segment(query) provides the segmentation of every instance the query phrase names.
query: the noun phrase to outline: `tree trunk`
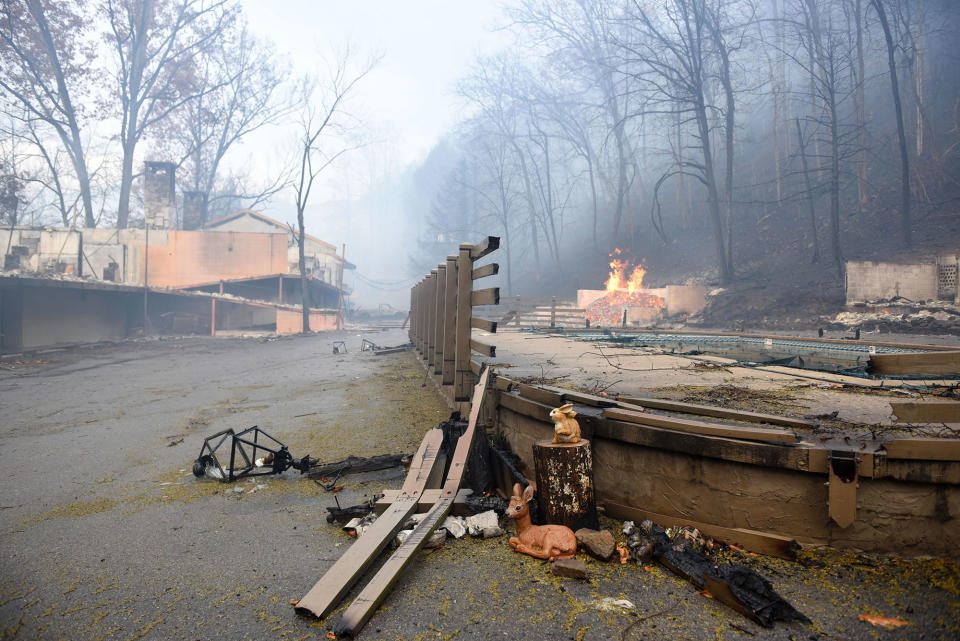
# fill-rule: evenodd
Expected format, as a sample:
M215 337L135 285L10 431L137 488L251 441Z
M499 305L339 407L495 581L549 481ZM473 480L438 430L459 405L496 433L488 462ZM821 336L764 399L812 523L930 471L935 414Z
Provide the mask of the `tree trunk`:
M838 115L836 109L836 97L834 91L834 79L832 79L828 93L829 98L828 113L830 119L831 145L830 192L830 202L831 240L834 257L839 274L843 274L843 264L844 260L841 247L840 237L839 200L840 196L839 145Z
M894 55L895 49L889 25L883 5L882 0L871 0L878 14L884 34L888 57L888 64L891 80L891 90L895 108L901 164L901 231L902 239L907 246L912 245L912 237L910 203L910 172L901 101Z
M816 264L819 260L819 247L816 223L816 215L813 200L813 196L812 187L809 175L809 171L805 145L798 117L795 121L798 139L798 145L801 156L804 179L808 206L810 226L813 242L813 254L811 262Z
M133 149L127 149L127 144L124 144L123 155L121 169L121 177L116 226L119 230L127 227L129 222L129 204L132 185L133 167ZM147 226L146 215L146 211L144 214L144 225Z
M298 262L300 274L302 317L302 332L306 333L310 331L309 294L309 287L305 267L305 230L303 209L299 207L297 216L298 224Z
M44 47L56 78L57 88L62 105L62 111L68 121L69 137L60 125L54 126L64 145L69 151L70 158L75 170L80 188L86 227L94 227L96 223L94 219L89 177L86 167L79 127L66 82L66 78L42 6L38 0L28 0L28 8L38 27Z
M727 267L729 271L733 272L733 202L734 150L735 100L730 73L729 53L724 44L720 48L722 64L721 68L722 72L721 81L724 91L726 103L725 126L725 177L726 235ZM718 34L717 41L722 42Z
M563 525L575 531L581 528L599 529L590 441L582 438L579 442L570 444L547 441L538 441L533 448L537 489L537 504L540 524Z
M153 14L152 8L153 4L152 0L145 0L139 8L136 24L131 26L131 52L127 70L128 84L122 88L125 112L121 132L121 141L123 154L120 189L117 212L117 228L127 228L129 220L129 203L133 177L133 164L135 149L139 138L138 125L143 73L146 63L146 32L149 27L149 19Z
M858 203L861 210L867 203L867 151L865 101L865 67L863 47L863 19L862 0L855 0L856 35L857 69L858 74L855 95L857 123L857 139L858 143L857 160L858 192Z
M694 104L699 136L703 155L704 177L708 193L708 203L713 231L716 252L718 264L718 273L721 284L729 284L731 277L725 248L722 215L721 214L710 140L710 130L705 105L701 97Z

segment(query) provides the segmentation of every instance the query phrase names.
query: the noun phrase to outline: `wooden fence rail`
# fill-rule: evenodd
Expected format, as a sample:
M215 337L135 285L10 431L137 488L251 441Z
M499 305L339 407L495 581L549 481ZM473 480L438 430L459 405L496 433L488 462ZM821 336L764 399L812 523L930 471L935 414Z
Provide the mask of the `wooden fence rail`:
M498 274L499 266L494 262L475 268L475 263L499 248L499 237L489 236L476 245L460 244L458 254L449 256L411 289L409 337L425 366L449 401L456 406L469 403L479 365L472 362L472 351L490 357L495 357L495 347L473 339L472 328L495 334L498 322L473 316L473 309L480 306L495 306L500 304L499 288L473 289L473 281Z
M477 314L498 322L503 329L509 326L526 327L583 327L585 323L584 309L576 307L576 301L548 297L536 298L514 296L510 297L501 297L498 306L483 306L475 310Z

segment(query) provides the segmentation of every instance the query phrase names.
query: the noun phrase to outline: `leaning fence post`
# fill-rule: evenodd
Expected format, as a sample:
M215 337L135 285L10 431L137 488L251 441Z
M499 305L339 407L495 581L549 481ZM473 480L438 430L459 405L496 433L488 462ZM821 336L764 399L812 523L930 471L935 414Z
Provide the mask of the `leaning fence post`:
M454 398L454 402L469 402L472 383L472 372L470 368L471 351L470 342L471 338L472 294L472 260L470 256L472 245L462 243L459 247L459 256L457 260L457 291Z
M446 287L446 264L442 263L437 267L436 290L434 313L434 364L433 373L437 375L442 374L444 343L444 337L445 323L443 318Z
M415 329L414 331L415 321L415 302L417 287L415 284L411 289L410 296L410 302L408 316L410 324L408 330L408 337L411 343L414 343Z
M550 325L551 330L556 327L556 296L551 296L551 308Z
M435 315L436 295L438 275L437 269L432 269L428 277L428 282L426 306L425 310L426 320L426 352L424 355L428 370L433 367L435 360L435 326L436 320Z
M442 385L453 387L454 382L455 362L456 326L457 294L457 255L449 255L446 260L444 310L444 324L443 355L441 381Z
M423 310L424 306L424 297L426 282L426 278L423 278L419 284L418 289L417 316L417 324L418 328L417 333L417 348L418 354L422 356L423 352L423 344L424 328L423 324L424 320Z

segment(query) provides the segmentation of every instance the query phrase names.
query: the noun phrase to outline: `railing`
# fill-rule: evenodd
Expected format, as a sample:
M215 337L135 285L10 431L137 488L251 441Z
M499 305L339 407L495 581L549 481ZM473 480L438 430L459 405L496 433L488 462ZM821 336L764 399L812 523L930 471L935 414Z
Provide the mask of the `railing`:
M475 268L474 263L499 248L499 237L490 236L476 245L460 244L458 255L450 255L411 289L409 336L429 372L433 375L441 390L453 404L469 403L479 364L472 361L473 351L488 357L495 357L495 347L472 339L472 329L476 328L491 333L497 332L497 321L474 317L473 307L499 305L499 287L473 290L473 281L498 274L499 264L491 263Z
M555 297L543 298L534 298L513 296L501 298L498 306L485 306L475 310L477 314L491 320L497 320L501 329L511 326L522 327L583 327L585 323L584 310L576 307L576 301L559 299Z

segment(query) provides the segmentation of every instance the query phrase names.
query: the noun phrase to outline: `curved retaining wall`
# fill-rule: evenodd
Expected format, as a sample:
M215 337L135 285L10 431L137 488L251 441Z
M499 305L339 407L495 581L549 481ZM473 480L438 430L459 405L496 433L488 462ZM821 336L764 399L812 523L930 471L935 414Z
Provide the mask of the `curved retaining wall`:
M555 400L574 401L584 436L592 440L598 504L607 504L610 515L617 515L613 504L723 528L739 528L793 538L800 542L915 555L926 554L957 557L956 541L960 540L960 464L957 440L932 443L924 439L903 439L896 441L803 441L785 444L718 437L646 426L602 417L602 409L576 403L587 395L557 395ZM548 415L551 406L518 393L509 380L498 376L495 423L529 470L533 471L532 446L535 441L552 438L553 427ZM856 454L859 477L855 493L855 517L851 525L842 528L829 516L829 486L830 454L844 451ZM534 396L550 402L540 390Z

